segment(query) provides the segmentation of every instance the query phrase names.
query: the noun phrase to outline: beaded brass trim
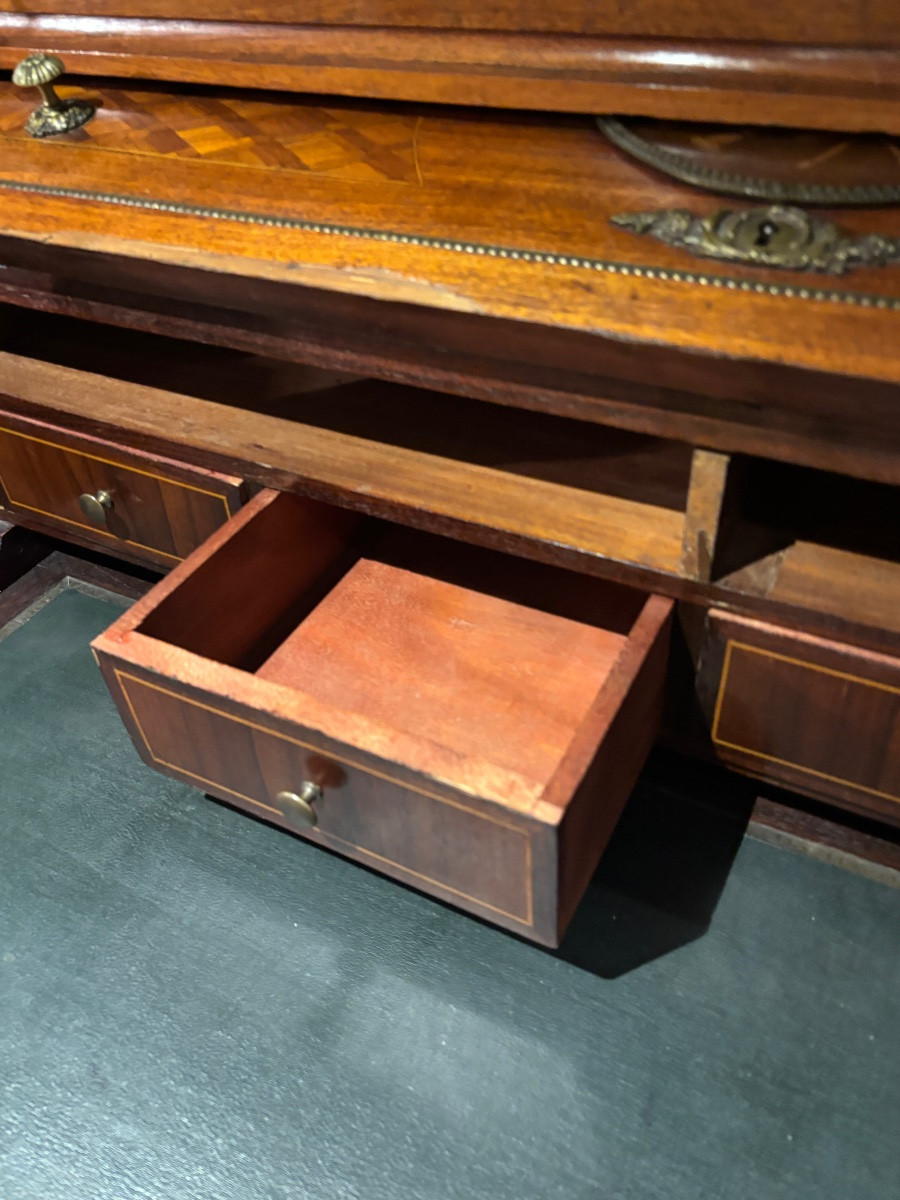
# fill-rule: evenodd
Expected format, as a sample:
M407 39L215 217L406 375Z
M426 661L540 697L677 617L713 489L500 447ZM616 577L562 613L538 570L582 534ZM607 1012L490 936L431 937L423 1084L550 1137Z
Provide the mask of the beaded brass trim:
M256 226L362 239L514 261L571 268L664 282L685 283L717 289L775 297L842 304L870 309L900 311L900 298L821 287L769 282L703 273L692 271L481 243L330 223L232 209L212 208L186 203L0 178L0 189L23 193L78 200L207 219L231 221Z

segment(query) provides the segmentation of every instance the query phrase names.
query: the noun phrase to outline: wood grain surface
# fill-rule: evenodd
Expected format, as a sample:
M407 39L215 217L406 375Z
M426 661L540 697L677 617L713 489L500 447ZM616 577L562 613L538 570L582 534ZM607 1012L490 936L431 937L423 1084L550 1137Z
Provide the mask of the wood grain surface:
M415 144L417 182L377 179L366 184L322 174L130 152L124 142L117 153L102 145L107 118L102 110L77 141L25 142L17 136L0 139L4 232L65 246L87 248L256 278L279 280L485 317L500 317L721 355L777 362L896 382L900 377L892 345L898 319L898 267L860 269L840 280L821 275L717 264L611 226L608 217L619 211L680 206L702 215L720 208L720 200L665 181L604 143L590 119L421 112ZM900 213L891 209L873 209L832 214L851 233L900 234Z
M711 583L686 581L678 572L687 515L674 507L686 473L684 456L635 455L635 447L612 438L612 460L604 460L602 438L594 444L596 466L588 459L580 482L598 490L587 491L566 486L569 439L547 436L543 468L538 460L522 475L506 470L502 455L489 466L477 464L485 445L467 458L463 428L439 455L434 444L390 445L380 441L376 431L359 428L352 434L302 422L302 405L291 415L256 411L229 404L166 392L0 353L0 377L8 394L3 406L17 412L46 414L50 395L56 422L127 441L127 445L338 503L355 510L429 529L670 595L738 606L748 612L896 653L900 624L896 599L900 567L894 560L848 549L786 537L777 553ZM265 396L264 373L251 369L247 376ZM516 413L496 408L500 429L509 425ZM529 435L518 444L523 453L540 453ZM232 361L232 383L241 389L242 372ZM221 363L207 377L223 376ZM555 449L565 456L554 467ZM839 498L841 479L832 479ZM319 403L328 407L327 390Z
M148 417L156 428L174 433L189 411L191 432L183 451L191 459L190 446L230 443L236 450L235 433L257 465L251 477L289 488L291 474L307 472L324 486L323 497L340 498L390 516L381 500L419 514L419 522L430 513L440 522L461 518L491 530L619 559L631 559L666 570L676 570L680 549L683 514L651 495L646 501L602 489L602 473L594 490L559 482L561 471L548 471L550 480L503 470L503 462L483 466L464 459L385 443L377 439L305 424L300 420L201 402L199 410L186 398L91 375L77 380L67 371L0 356L0 388L12 395L29 395L44 401L65 380L67 406L79 395L96 419L109 401L108 415L129 437L136 432L133 421ZM612 442L612 460L623 444Z
M420 0L308 0L299 11L294 0L213 3L209 0L29 0L29 12L160 18L292 22L314 24L515 30L708 39L725 38L787 42L880 46L899 44L892 0L869 0L865 3L842 0L807 1L781 14L757 13L742 0L692 0L687 4L672 0L633 0L628 5L561 0L550 9L538 0L502 0L489 6L470 0L441 0L424 6ZM18 12L18 0L0 0L0 10Z
M886 42L871 46L823 44L820 37L798 43L754 40L691 40L690 35L657 37L475 30L285 24L247 20L211 20L61 15L4 11L0 5L0 66L11 67L36 45L63 56L70 69L84 74L262 88L383 99L584 113L630 113L669 118L774 124L805 128L899 131L898 51Z
M546 784L597 692L599 683L620 654L625 635L362 557L257 671L258 677L302 689L431 742L448 742L464 758L478 757Z
M416 133L422 117L402 111L381 112L363 107L299 104L284 97L226 92L220 99L207 93L174 95L169 90L104 85L91 91L102 118L65 135L66 143L131 156L199 161L286 172L312 173L359 183L390 182L418 184L420 180L416 163ZM6 89L0 95L0 136L30 143L22 121L26 91Z
M137 454L118 444L76 435L45 422L31 421L0 411L0 500L22 520L37 519L41 525L65 535L72 529L89 542L112 550L121 545L136 558L168 567L186 556L238 509L244 496L242 479L198 469L148 454ZM80 507L79 497L107 490L113 500L103 525L89 522Z
M200 371L191 366L188 343L226 347L255 355L390 380L516 408L533 409L722 450L762 456L886 482L900 482L900 436L895 385L770 362L742 360L738 371L730 358L627 341L530 322L494 318L297 286L0 237L0 295L20 308L5 311L8 350L105 375L125 371L124 378L177 391L197 387L207 371L213 370L219 396L240 402L226 372L195 350ZM111 342L90 323L116 326L116 364L110 365ZM28 311L71 314L88 319L73 323ZM171 336L142 341L137 331Z
M900 660L718 612L710 614L710 633L698 682L701 697L711 708L711 737L719 757L760 776L895 822L900 821Z

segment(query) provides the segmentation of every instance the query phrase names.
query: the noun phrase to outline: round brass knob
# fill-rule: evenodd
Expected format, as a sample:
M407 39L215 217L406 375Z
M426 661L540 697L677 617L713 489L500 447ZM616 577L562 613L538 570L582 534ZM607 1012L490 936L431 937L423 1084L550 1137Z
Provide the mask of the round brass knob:
M316 784L310 781L305 781L301 786L298 792L286 791L279 792L276 797L276 803L283 816L292 823L298 826L313 827L317 825L318 818L313 805L322 799L323 793L321 788Z
M42 53L34 53L17 65L12 75L12 81L18 87L37 87L42 99L41 105L31 113L25 127L30 136L38 138L72 131L89 121L96 111L94 104L78 99L61 99L52 84L62 75L64 68L62 61L55 56Z
M84 516L93 523L99 525L105 525L109 511L113 508L113 498L110 492L106 490L100 490L93 494L82 494L79 498L79 505Z

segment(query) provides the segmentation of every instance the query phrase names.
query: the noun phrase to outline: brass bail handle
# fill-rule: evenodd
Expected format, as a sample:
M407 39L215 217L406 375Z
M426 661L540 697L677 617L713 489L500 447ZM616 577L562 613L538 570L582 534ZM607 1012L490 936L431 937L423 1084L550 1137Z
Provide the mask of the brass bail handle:
M12 82L19 87L36 87L42 97L42 104L31 113L25 125L26 131L33 137L40 138L72 131L85 124L96 112L95 105L80 99L61 99L52 84L63 74L64 64L57 56L40 53L34 53L18 64L12 73Z

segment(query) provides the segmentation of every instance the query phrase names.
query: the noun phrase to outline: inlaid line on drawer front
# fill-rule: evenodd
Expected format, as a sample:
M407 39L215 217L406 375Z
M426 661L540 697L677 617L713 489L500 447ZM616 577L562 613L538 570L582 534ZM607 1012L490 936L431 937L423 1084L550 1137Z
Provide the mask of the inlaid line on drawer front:
M831 782L843 785L883 799L900 802L900 796L867 786L852 779L832 774L737 743L719 737L719 726L730 674L734 650L744 651L765 658L790 664L806 670L813 671L873 689L900 696L900 687L871 680L861 676L827 667L794 657L729 639L726 644L723 666L714 713L711 736L715 744Z
M227 497L219 492L192 484L155 472L80 449L28 434L0 425L0 433L49 447L57 453L73 455L101 463L126 472L147 477L169 486L195 492L216 499L223 504L227 520L234 515L229 505ZM113 533L98 526L90 525L52 511L39 508L14 498L1 473L0 485L10 505L83 529L96 536L102 536L180 562L183 558L154 546L146 545L131 539L122 538Z
M488 815L456 801L403 781L346 757L329 751L326 757L362 773L380 779L406 792L411 792L517 834L523 839L526 900L526 915L501 908L436 878L418 872L399 861L387 858L363 846L321 829L317 831L324 838L386 865L395 867L408 875L495 913L509 918L529 927L533 925L532 848L530 835L517 826ZM308 743L148 681L114 667L113 671L136 728L150 758L161 767L176 772L200 787L217 789L280 819L282 815L278 810L219 781L203 777L161 757L155 752L138 716L124 681L158 692L180 703L189 705L307 751L322 753L321 747Z

